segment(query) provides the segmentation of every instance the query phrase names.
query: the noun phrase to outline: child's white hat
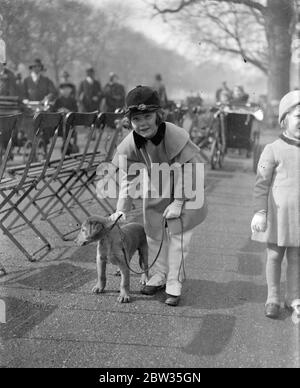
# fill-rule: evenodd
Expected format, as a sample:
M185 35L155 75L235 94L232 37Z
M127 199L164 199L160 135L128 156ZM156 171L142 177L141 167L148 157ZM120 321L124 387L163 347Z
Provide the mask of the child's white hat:
M288 112L290 109L299 104L300 104L300 90L295 90L286 94L281 100L279 106L279 124L280 124L284 117Z

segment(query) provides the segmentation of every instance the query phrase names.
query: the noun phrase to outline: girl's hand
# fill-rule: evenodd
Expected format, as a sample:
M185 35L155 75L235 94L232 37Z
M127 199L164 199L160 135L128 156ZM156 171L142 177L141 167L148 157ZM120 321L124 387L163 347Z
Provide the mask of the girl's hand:
M125 213L124 213L120 211L116 211L116 212L110 215L109 218L111 221L115 221L117 220L119 216L121 216L120 219L121 221L125 221L126 220L126 216Z
M164 210L163 217L167 219L178 218L180 217L182 210L183 205L183 201L175 200Z
M263 212L257 212L254 216L251 223L251 228L252 232L265 232L267 228L267 214Z

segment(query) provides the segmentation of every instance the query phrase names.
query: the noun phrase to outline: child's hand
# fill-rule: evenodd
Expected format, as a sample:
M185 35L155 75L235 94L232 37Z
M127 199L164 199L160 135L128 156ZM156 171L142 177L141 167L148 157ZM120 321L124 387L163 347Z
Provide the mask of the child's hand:
M109 216L109 218L111 221L115 221L117 220L119 216L121 216L120 219L121 221L125 221L126 220L126 216L125 213L121 212L122 211L118 211L114 213Z
M167 219L178 218L180 217L182 210L183 205L183 201L175 200L164 210L163 217Z
M265 232L267 228L267 214L263 212L257 212L254 216L251 223L251 228L252 232Z

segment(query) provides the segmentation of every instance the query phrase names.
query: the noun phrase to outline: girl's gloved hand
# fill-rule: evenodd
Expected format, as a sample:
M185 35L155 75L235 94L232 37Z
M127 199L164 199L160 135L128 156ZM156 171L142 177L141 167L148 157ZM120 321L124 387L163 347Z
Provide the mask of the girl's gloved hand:
M265 232L267 228L267 216L266 212L257 212L254 216L251 223L251 228L252 232Z
M163 214L163 217L167 219L178 218L180 217L182 211L183 205L184 202L179 200L174 200L165 210Z
M109 218L110 221L115 221L117 220L119 216L123 216L119 218L121 219L119 220L126 221L126 217L125 213L124 213L120 211L116 211L116 212L110 215Z

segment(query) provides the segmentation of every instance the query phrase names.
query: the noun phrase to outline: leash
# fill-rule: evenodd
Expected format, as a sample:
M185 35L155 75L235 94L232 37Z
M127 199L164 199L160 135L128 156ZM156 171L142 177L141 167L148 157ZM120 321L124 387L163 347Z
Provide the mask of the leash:
M124 214L122 214L118 216L114 223L110 228L109 230L111 231L117 223L119 220L123 215Z
M141 275L149 271L154 265L158 259L160 253L162 248L164 239L165 231L165 226L166 220L163 216L162 221L162 233L160 245L157 253L156 256L150 266L148 266L146 270L141 272L138 272L132 269L130 265L130 260L128 259L126 247L125 242L125 237L119 225L117 225L121 236L121 241L123 246L122 249L124 254L125 260L126 265L130 271L138 275ZM178 273L178 280L182 285L185 280L186 280L186 276L184 260L183 245L183 221L181 217L179 217L181 225L181 261ZM123 216L121 214L114 223L110 230L116 225L118 220ZM182 268L183 274L183 279L181 282L180 277L181 268Z
M162 221L162 233L160 245L157 253L155 258L151 264L152 265L148 266L146 270L141 272L138 272L134 270L130 267L130 261L128 258L126 248L124 235L119 225L118 226L121 237L121 239L123 247L122 249L124 254L126 265L130 271L138 275L140 275L144 274L150 270L153 267L157 260L161 251L163 245L165 230L165 218L163 218Z

